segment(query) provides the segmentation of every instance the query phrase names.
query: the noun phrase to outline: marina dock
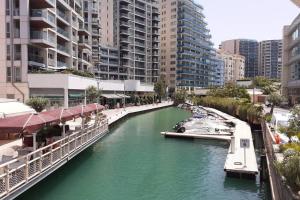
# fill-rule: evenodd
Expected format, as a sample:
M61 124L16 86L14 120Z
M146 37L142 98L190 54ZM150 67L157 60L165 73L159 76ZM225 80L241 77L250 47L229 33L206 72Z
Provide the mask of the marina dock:
M162 132L160 133L166 137L175 137L188 138L203 139L222 140L227 140L230 144L228 152L224 166L224 170L228 176L249 177L255 177L256 174L258 174L258 168L252 136L251 128L247 123L232 116L212 108L202 107L203 110L214 113L223 118L235 124L235 130L232 136L227 135L203 134L180 133L170 132ZM245 139L249 141L249 145L248 148L242 148L240 143L241 139Z

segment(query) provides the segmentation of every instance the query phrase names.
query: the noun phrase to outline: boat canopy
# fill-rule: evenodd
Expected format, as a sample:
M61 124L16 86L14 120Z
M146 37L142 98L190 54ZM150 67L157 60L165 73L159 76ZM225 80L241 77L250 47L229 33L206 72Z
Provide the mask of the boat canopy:
M46 125L53 125L58 124L62 122L63 123L66 121L83 116L86 116L94 112L103 110L105 107L98 104L89 104L85 106L81 105L67 109L61 108L44 112L38 113L26 114L18 116L3 118L5 119L0 119L0 134L15 133L28 133L32 134L42 128Z

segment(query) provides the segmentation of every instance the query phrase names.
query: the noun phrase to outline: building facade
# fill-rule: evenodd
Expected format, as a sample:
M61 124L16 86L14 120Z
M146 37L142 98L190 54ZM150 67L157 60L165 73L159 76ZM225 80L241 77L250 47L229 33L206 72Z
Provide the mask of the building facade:
M120 64L116 72L114 77L118 76L118 79L123 80L139 80L142 82L152 83L157 81L159 77L159 17L158 0L134 0L136 1L128 0L103 0L101 3L101 19L100 21L102 37L100 46L107 48L118 48ZM107 76L101 75L102 78ZM107 77L109 80L110 76Z
M245 77L247 78L251 78L255 77L259 75L258 58L258 50L259 44L256 40L240 39L236 39L234 40L229 40L222 42L220 48L225 51L232 54L237 54L241 55L245 57Z
M119 57L119 48L101 46L100 48L100 52L101 56L100 62L95 68L95 76L101 80L118 80L120 79L118 70L120 66Z
M234 83L238 80L240 80L244 78L245 76L245 57L237 54L233 54L220 50L219 52L218 50L217 57L222 60L223 60L224 64L224 75L225 83L233 82Z
M99 18L99 14L98 1L90 0L2 0L0 3L0 11L1 21L3 25L0 34L0 44L3 48L0 57L0 97L21 99L23 101L28 98L29 94L28 83L28 73L38 73L45 70L54 71L60 71L68 68L72 68L78 70L93 72L94 61L99 63L99 48L92 48L92 45L96 46L99 36L99 23L95 24Z
M213 49L213 45L210 40L211 36L207 27L203 13L203 7L192 0L160 0L161 18L161 42L160 46L161 50L161 75L165 80L171 91L178 89L187 89L192 90L197 87L207 87L214 84L215 60L215 50Z
M224 86L225 82L225 64L224 60L218 57L215 60L215 66L214 77L213 86Z
M284 27L283 34L283 63L281 79L282 85L282 91L283 95L287 96L290 104L295 104L300 102L300 15L298 15L290 25ZM295 0L294 3L298 6L300 6L300 2Z
M267 40L265 41L261 41L259 44L259 75L271 79L280 79L281 77L282 63L282 40Z

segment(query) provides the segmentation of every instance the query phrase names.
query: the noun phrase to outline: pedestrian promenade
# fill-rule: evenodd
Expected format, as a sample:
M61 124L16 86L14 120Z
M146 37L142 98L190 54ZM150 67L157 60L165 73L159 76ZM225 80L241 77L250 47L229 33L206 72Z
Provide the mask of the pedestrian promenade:
M164 102L155 104L151 104L139 106L125 107L127 108L112 109L103 111L103 115L104 114L107 116L108 122L109 125L115 122L128 115L128 114L132 114L140 112L148 111L160 108L167 107L173 105L173 102L171 101L166 101Z

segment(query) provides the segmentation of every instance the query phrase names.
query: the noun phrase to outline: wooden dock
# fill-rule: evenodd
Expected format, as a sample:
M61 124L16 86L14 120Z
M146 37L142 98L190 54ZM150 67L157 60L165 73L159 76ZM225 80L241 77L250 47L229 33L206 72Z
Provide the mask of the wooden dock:
M235 125L234 139L231 143L228 152L224 167L224 171L226 171L228 175L244 175L242 174L249 175L254 175L258 174L258 168L255 151L253 143L252 133L249 124L230 115L224 113L215 109L209 108L203 108L209 111L213 112L226 119L232 121ZM241 148L240 139L246 139L250 140L249 148ZM246 165L244 162L244 153L246 153Z

